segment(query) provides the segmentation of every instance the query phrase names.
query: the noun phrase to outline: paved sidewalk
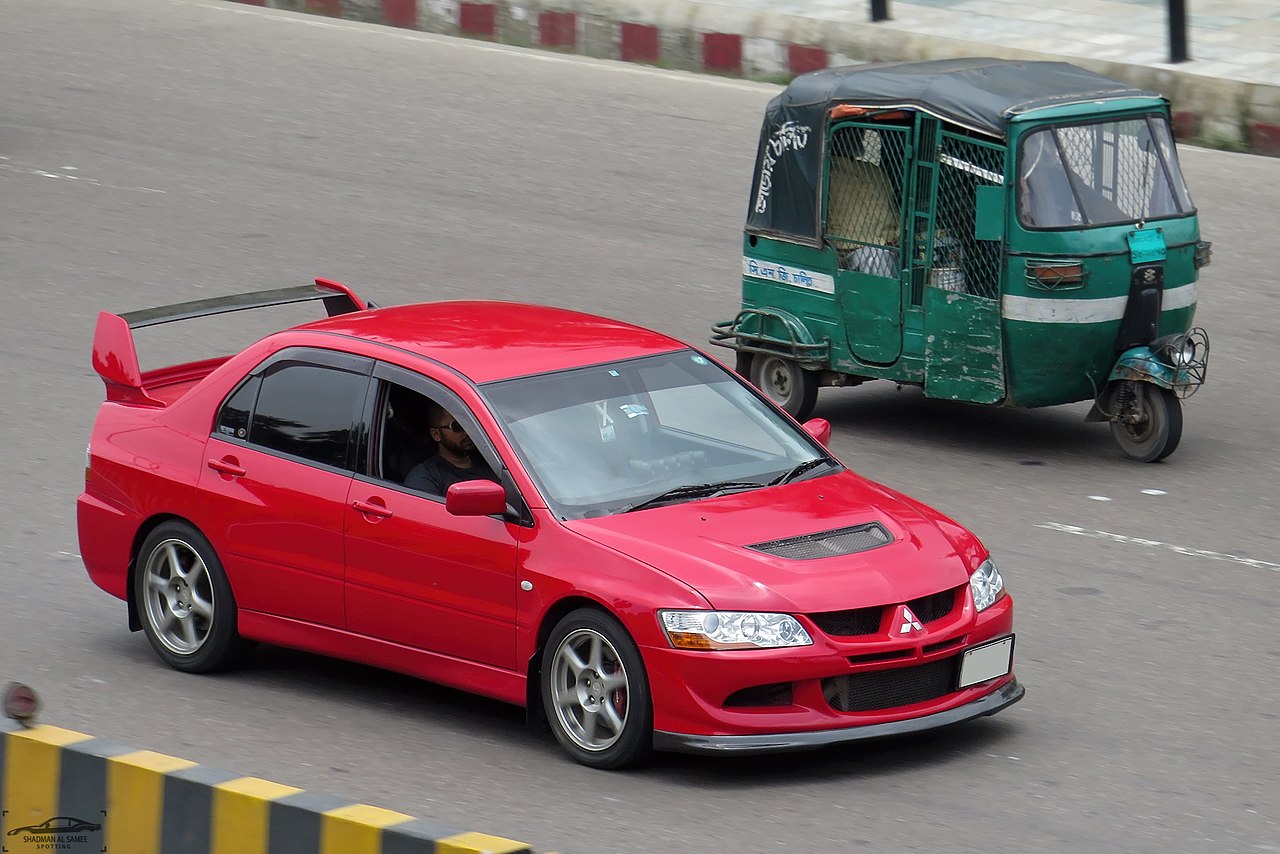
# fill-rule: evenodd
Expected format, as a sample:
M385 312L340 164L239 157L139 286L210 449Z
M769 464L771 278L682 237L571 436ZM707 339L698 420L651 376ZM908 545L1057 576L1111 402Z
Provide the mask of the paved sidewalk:
M1170 64L1168 0L888 0L890 20L870 23L870 0L499 0L476 2L453 0L239 0L250 3L610 58L778 81L813 68L870 61L925 59L980 55L1032 59L1060 58L1167 94L1173 103L1180 140L1280 156L1280 0L1186 0L1188 61Z

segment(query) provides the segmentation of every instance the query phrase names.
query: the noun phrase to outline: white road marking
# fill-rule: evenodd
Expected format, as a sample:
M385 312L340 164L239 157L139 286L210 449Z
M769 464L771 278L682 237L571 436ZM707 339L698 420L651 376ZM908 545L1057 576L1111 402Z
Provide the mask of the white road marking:
M168 191L141 186L125 187L105 183L97 179L90 177L53 172L37 168L29 167L14 163L7 157L0 157L0 171L31 175L65 181L69 181L103 188L130 191L166 194ZM75 170L76 167L63 166L62 170Z
M1166 495L1168 493L1166 491L1158 489L1141 489L1142 494L1156 496L1162 495Z
M1106 496L1098 495L1091 495L1087 497L1091 500L1105 502L1111 501L1112 499Z
M1276 563L1229 554L1177 545L1154 540L1095 530L1090 530L1077 526L1053 522L1036 525L1040 528L1096 539L1106 540L1119 543L1166 549L1186 556L1233 562L1254 568L1280 572L1280 563Z

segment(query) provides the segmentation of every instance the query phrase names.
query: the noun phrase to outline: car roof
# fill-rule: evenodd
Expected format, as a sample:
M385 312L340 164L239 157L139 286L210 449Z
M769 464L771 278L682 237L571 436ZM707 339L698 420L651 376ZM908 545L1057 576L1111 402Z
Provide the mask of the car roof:
M471 300L437 302L392 306L338 315L293 328L301 330L348 336L409 352L446 364L474 382L481 383L672 351L689 346L661 333L616 320L561 308L512 302Z

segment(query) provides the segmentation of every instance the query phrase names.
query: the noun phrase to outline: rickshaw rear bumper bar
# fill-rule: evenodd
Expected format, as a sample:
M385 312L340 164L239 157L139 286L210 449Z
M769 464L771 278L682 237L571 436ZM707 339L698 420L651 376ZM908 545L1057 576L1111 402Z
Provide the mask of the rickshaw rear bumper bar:
M750 308L741 310L733 320L714 323L710 343L744 353L780 354L797 362L801 367L812 370L824 369L830 362L830 341L814 342L802 322L787 313L775 310ZM770 334L775 328L786 335Z

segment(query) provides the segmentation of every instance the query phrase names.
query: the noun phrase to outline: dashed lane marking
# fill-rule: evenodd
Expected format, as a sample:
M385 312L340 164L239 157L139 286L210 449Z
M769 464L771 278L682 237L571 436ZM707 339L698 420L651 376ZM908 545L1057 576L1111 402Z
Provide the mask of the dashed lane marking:
M1048 522L1036 526L1040 528L1085 537L1156 549L1166 549L1185 556L1232 562L1259 569L1280 573L1280 563L1276 563L1208 550L1194 548L1143 538L1097 530L1089 530L1082 527L1054 522Z

